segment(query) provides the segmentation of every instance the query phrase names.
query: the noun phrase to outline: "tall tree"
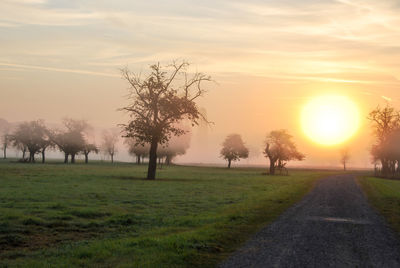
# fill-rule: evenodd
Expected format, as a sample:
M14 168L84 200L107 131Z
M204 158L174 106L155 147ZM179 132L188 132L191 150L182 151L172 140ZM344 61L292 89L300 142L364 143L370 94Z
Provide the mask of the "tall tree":
M119 139L119 134L117 131L113 130L103 131L103 139L102 146L101 146L104 152L109 155L111 159L111 163L115 162L114 161L114 156L117 152L117 143Z
M265 143L264 155L270 160L270 170L269 175L275 175L276 168L284 168L287 162L293 160L297 160L301 161L304 160L305 156L297 150L296 144L292 141L292 136L285 130L276 130L270 132L267 136Z
M344 171L348 170L347 169L347 163L350 158L349 150L347 147L340 150L340 161L343 166Z
M196 103L197 99L204 95L203 82L208 81L212 81L210 77L197 72L190 76L187 70L189 64L185 62L179 63L174 62L166 67L161 66L159 63L150 66L150 73L143 79L138 75L132 73L126 68L122 72L124 78L130 85L130 91L129 99L132 103L121 110L128 112L132 119L126 124L122 125L125 132L125 136L135 138L139 144L150 143L147 179L151 180L155 179L157 163L157 149L159 144L163 144L168 142L172 135L179 136L185 133L185 130L180 127L178 123L185 119L189 121L194 125L198 124L200 119L205 119Z
M245 145L240 135L238 134L232 134L227 136L222 145L222 149L221 149L220 153L223 158L228 161L228 168L232 167L231 166L231 162L234 161L238 161L242 158L247 158L249 155L249 151L247 147Z

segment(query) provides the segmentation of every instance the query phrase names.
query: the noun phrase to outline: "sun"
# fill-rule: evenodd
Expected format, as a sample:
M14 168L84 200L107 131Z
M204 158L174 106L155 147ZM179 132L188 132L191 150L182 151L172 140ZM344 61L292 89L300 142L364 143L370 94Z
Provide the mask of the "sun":
M322 145L329 146L340 144L352 137L358 129L359 125L359 113L356 104L347 97L343 96L321 96L313 98L304 107L301 114L301 124L304 132L308 138L317 143Z

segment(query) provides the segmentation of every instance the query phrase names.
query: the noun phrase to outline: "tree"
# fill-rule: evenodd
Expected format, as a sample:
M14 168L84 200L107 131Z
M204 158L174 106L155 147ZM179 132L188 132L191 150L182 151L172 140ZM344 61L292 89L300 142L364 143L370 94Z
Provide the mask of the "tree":
M203 82L208 81L212 81L210 77L197 72L190 76L187 71L189 64L185 62L179 63L174 62L166 67L162 67L159 63L150 66L150 73L143 79L138 75L132 73L127 69L122 70L123 77L128 82L130 86L128 99L131 101L131 104L121 109L129 114L131 118L128 124L122 125L125 133L124 136L134 138L138 143L143 145L146 143L150 144L149 155L149 162L147 175L147 179L151 180L155 179L157 163L157 149L159 144L164 144L168 142L172 135L179 136L185 133L185 130L180 127L178 123L185 119L189 121L193 125L197 125L201 119L206 119L203 115L196 104L196 100L200 97L204 95Z
M130 138L126 138L124 141L124 145L125 143L128 147L128 150L129 154L136 157L136 163L139 165L143 162L145 157L148 155L150 146L147 143L143 145L136 142L134 139Z
M115 162L114 161L114 156L117 152L117 148L116 145L119 139L119 133L115 131L111 130L109 131L104 131L103 134L103 140L102 147L103 151L111 157L111 163Z
M35 163L35 154L39 153L43 148L44 144L48 144L48 131L44 124L43 120L36 120L38 121L25 122L18 125L16 129L12 135L12 140L16 146L19 144L23 146L29 153L29 158L28 162Z
M82 152L84 154L85 158L85 164L88 164L88 157L91 152L93 152L97 154L99 151L96 145L92 143L88 143L86 141L83 147Z
M63 120L64 130L56 130L51 133L51 139L54 144L58 147L60 151L64 152L64 163L68 163L69 156L71 156L71 163L75 163L75 157L78 153L83 151L85 147L86 142L84 134L84 131L88 129L89 127L88 123L84 120L78 120L67 118Z
M389 139L394 132L400 128L400 113L388 104L383 108L379 107L379 106L369 113L368 119L370 120L372 124L373 132L376 138L376 142L371 151L374 159L380 161L382 167L381 172L383 176L389 175L390 171L396 169L392 166L396 164L394 159L391 158L388 152L392 143Z
M285 130L276 130L270 132L267 136L265 143L264 155L270 160L270 175L275 175L276 168L281 169L285 167L287 162L293 160L298 160L300 161L304 160L305 156L297 150L296 144L292 141L292 136Z
M170 165L175 157L179 155L184 155L189 147L190 147L191 133L190 129L182 125L181 127L185 130L185 134L178 136L172 136L168 143L162 145L158 147L157 154L157 155L160 160L160 161L165 160L165 165Z
M342 163L344 171L346 171L347 167L346 166L347 163L350 158L349 149L347 148L342 148L344 149L340 150L340 162Z
M228 168L232 167L231 166L231 162L234 161L240 161L241 158L247 158L249 155L249 151L247 147L245 145L240 135L238 134L232 134L227 136L222 145L223 146L220 152L221 156L222 157L226 160L228 161Z
M11 124L7 121L4 119L0 118L0 139L1 147L3 151L3 158L6 159L7 157L7 149L9 145L11 142L11 138L10 134L11 130Z

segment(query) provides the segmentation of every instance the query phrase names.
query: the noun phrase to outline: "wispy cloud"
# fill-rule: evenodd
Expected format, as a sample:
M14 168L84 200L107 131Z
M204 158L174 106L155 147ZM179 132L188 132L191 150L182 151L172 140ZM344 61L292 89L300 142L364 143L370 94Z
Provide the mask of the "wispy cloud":
M382 95L381 98L389 102L392 102L394 100L392 98L385 96Z
M42 66L29 65L19 64L8 63L0 62L0 66L5 66L17 68L21 69L25 69L38 70L45 71L58 72L71 73L87 75L103 76L112 77L121 77L121 76L117 74L98 72L85 70L73 69L57 68Z

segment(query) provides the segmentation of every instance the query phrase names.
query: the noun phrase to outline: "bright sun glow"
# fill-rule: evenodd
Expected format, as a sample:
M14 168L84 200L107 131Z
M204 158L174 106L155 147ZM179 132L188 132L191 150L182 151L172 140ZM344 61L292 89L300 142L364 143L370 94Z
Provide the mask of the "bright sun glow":
M310 139L319 144L328 146L340 144L347 140L357 131L359 124L359 113L356 105L349 99L343 96L321 96L312 99L309 103L306 104L302 111L301 120L303 131Z

